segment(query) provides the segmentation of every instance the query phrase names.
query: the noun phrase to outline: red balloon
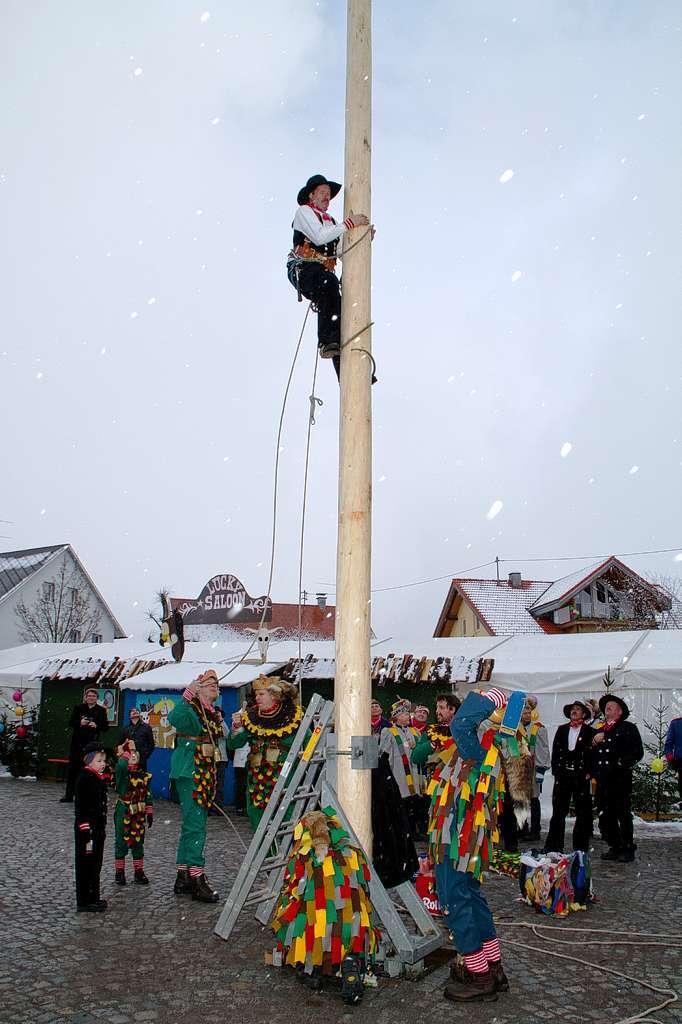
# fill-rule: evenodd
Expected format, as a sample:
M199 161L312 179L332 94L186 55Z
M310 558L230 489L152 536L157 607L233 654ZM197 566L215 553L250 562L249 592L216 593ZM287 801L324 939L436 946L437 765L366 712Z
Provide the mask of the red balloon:
M12 700L16 703L20 702L22 698L22 692L18 690L15 690L12 696Z
M18 726L16 730L16 734L19 738L23 738L26 736L27 730L24 726Z

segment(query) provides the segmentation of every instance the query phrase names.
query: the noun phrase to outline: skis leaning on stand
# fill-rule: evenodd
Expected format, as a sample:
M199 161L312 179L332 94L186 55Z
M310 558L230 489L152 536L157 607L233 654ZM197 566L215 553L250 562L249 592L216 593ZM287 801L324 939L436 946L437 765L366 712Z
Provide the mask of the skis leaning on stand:
M296 823L308 812L328 806L333 807L355 846L360 845L342 809L330 780L335 777L334 764L327 765L327 749L330 762L351 752L336 752L328 741L333 738L333 703L316 694L312 697L266 808L215 927L216 935L228 939L243 908L254 907L256 919L262 924L268 924L279 896L286 866L289 862ZM383 937L380 955L392 975L406 968L418 969L424 957L443 945L443 935L409 881L392 890L401 903L396 902L384 887L370 863L370 893L375 912L382 925ZM406 919L411 920L413 928L408 928Z

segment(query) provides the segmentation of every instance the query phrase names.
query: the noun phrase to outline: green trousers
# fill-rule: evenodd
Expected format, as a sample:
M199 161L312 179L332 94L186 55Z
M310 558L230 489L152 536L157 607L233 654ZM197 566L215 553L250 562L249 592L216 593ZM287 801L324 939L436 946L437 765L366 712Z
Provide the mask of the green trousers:
M118 803L115 808L114 814L115 832L115 856L117 859L124 858L130 852L134 860L144 859L144 840L132 846L128 846L124 840L124 827L123 820L125 812L123 804Z
M190 778L175 778L174 781L180 802L182 814L182 825L177 849L176 864L191 867L204 867L205 863L204 851L206 836L207 810L199 806L192 797L194 789L194 780Z

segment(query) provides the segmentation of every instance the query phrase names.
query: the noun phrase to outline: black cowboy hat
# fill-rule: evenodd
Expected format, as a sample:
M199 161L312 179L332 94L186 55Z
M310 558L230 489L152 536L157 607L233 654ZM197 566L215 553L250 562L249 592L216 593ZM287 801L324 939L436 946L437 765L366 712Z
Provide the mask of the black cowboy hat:
M599 700L599 706L602 713L604 713L606 705L609 701L614 701L621 707L623 720L629 717L630 710L626 702L620 697L614 694L606 693Z
M317 174L310 177L304 186L300 190L297 197L298 206L307 204L309 200L309 195L318 187L325 184L329 186L332 200L338 194L342 187L342 184L326 179L322 174Z
M563 713L566 718L570 719L570 712L572 708L577 705L583 709L585 721L589 721L592 717L592 711L588 705L583 701L579 699L577 699L564 706Z

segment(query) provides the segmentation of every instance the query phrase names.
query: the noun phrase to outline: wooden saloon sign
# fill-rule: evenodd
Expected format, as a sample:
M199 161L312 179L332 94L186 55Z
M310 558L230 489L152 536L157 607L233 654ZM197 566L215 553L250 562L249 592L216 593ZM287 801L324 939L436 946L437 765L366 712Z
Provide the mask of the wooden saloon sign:
M184 625L207 625L241 623L260 623L265 609L265 622L269 621L272 615L272 601L266 596L252 598L238 578L231 574L222 574L212 577L203 588L196 601L182 600L177 603L173 602L174 607L181 613Z

